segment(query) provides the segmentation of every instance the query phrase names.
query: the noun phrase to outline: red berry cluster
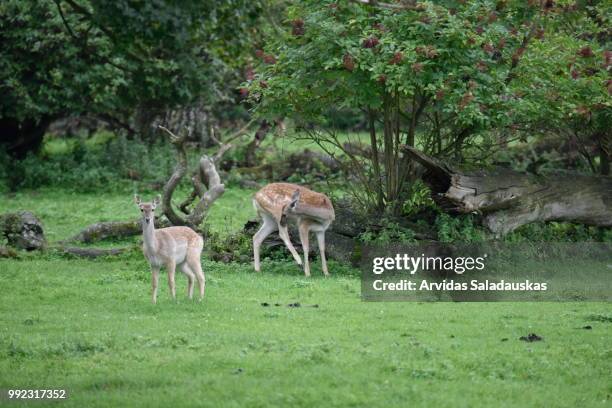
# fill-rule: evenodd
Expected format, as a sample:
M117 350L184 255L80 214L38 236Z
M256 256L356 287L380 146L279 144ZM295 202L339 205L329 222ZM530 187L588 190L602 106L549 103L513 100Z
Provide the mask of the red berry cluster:
M604 52L604 63L603 68L606 69L607 69L612 66L612 51L608 50L607 50L605 51Z
M586 47L582 47L578 52L579 55L585 58L592 57L594 56L594 54L592 50L589 46L584 46Z
M489 53L493 53L495 50L494 46L490 43L484 43L482 47L485 52Z
M362 44L362 47L365 48L372 48L376 47L379 43L379 42L378 38L374 37L370 37L370 38L365 39Z
M512 60L514 64L518 63L519 60L524 53L525 51L525 47L519 47L514 53L512 56Z
M292 26L292 35L296 36L300 36L304 35L305 31L304 24L304 20L302 19L295 19L291 22Z
M462 110L474 99L474 95L469 91L468 90L463 96L459 104L459 109Z
M268 64L272 65L276 63L276 59L273 55L269 54L265 54L263 57L263 61L267 64Z
M390 66L391 65L395 65L398 64L402 61L403 57L403 53L401 52L396 52L393 56L389 61Z

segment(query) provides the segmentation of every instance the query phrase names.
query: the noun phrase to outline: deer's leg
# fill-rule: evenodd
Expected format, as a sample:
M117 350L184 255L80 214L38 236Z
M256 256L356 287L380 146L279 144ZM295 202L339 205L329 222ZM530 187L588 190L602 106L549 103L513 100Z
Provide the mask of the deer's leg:
M171 260L167 262L166 266L168 274L168 283L172 299L176 300L175 278L175 276L176 264L174 260Z
M300 239L304 255L304 272L307 277L311 276L310 275L309 260L309 231L310 225L305 222L299 222L298 226Z
M202 269L200 256L201 254L201 250L193 250L189 258L190 265L190 269L194 272L197 280L198 280L199 290L199 300L202 301L205 293L205 276Z
M329 276L327 265L325 251L325 232L324 230L322 231L317 231L316 234L322 265L322 269L325 276Z
M156 305L157 299L158 281L159 279L160 267L156 266L151 266L152 280L152 303Z
M188 282L187 295L189 299L192 299L193 295L193 290L195 278L195 274L194 273L191 269L187 261L186 261L181 264L181 269L183 273L187 276Z
M298 265L302 265L302 261L299 255L291 243L287 227L287 225L280 225L279 223L279 235L291 253Z
M263 223L261 227L258 231L253 237L254 268L258 273L260 270L260 247L264 240L273 232L277 230L277 225L273 218L263 215Z

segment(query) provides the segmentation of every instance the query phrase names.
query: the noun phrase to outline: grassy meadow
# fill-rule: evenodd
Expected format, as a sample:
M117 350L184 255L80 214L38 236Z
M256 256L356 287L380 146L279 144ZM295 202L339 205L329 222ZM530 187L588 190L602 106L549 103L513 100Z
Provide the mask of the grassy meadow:
M612 397L612 350L610 346L612 313L608 303L362 303L358 272L332 261L330 278L324 280L318 262L313 263L313 279L305 279L297 266L288 260L264 260L262 273L256 275L248 264L222 264L203 259L208 291L202 304L186 300L186 279L180 274L177 279L177 303L170 302L164 274L160 280L159 303L151 305L148 265L138 250L109 259L81 260L50 251L44 254L22 254L19 259L0 261L0 388L66 388L70 397L61 406L208 406L212 407L317 406L558 406L610 406ZM130 219L137 215L129 193L85 194L59 189L39 190L1 196L0 212L28 208L42 218L51 244L74 234L85 225L96 221ZM250 202L252 191L230 187L207 219L212 229L222 234L236 231L254 214ZM529 343L518 339L532 332L542 336L544 341ZM41 402L30 402L30 406L46 406ZM0 401L11 406L29 405Z

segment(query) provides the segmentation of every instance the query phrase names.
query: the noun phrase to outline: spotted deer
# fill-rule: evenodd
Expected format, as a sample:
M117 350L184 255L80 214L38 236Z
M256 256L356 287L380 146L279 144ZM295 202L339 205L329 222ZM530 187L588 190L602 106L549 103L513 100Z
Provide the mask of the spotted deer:
M267 236L276 230L298 264L302 266L302 260L290 241L287 225L288 220L292 219L296 221L304 254L303 266L305 275L310 277L309 254L309 231L315 232L317 238L322 265L323 274L329 276L325 253L325 232L335 218L335 213L330 199L325 195L295 184L285 183L271 183L264 187L255 194L253 201L254 207L264 222L253 238L254 266L256 271L260 272L260 246Z
M205 289L205 277L201 265L200 257L203 247L203 238L189 227L177 226L159 229L155 229L154 222L154 211L161 204L159 195L151 202L142 202L137 194L134 199L142 214L143 242L143 252L150 265L152 274L152 303L157 303L157 295L159 272L163 265L167 270L169 287L172 298L176 300L175 281L175 272L177 265L187 277L188 281L187 296L192 300L194 280L197 279L199 287L199 299L203 300Z

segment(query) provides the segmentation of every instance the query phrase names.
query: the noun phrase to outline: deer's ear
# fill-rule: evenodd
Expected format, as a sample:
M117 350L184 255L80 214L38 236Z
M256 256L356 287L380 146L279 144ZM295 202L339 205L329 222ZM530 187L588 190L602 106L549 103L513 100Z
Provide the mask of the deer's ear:
M134 197L134 201L136 205L140 205L141 201L141 200L138 194L135 194Z
M154 198L153 203L153 205L156 207L160 205L161 203L161 197L162 196L158 195Z
M300 190L298 189L296 189L294 193L292 195L291 200L289 206L291 209L295 209L295 207L296 207L300 197Z

